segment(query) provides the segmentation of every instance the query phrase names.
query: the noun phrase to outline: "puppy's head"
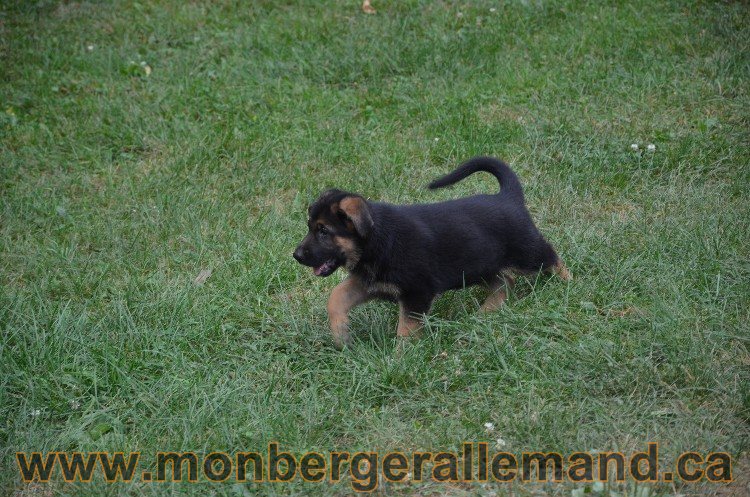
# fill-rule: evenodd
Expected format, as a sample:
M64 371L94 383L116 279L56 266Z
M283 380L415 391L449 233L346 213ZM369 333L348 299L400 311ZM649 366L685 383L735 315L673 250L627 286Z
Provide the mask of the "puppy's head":
M360 259L362 243L371 235L373 221L369 206L363 197L335 189L324 192L308 207L308 233L294 252L293 257L302 264L311 267L315 275L324 277L333 273L342 264L348 269L354 268Z

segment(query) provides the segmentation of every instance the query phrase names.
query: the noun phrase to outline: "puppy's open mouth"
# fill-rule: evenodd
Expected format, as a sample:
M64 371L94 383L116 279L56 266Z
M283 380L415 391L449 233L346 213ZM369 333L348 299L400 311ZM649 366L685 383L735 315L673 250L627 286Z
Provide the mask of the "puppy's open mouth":
M331 274L338 268L339 264L335 259L331 259L318 266L313 267L313 271L316 276L320 276L324 277Z

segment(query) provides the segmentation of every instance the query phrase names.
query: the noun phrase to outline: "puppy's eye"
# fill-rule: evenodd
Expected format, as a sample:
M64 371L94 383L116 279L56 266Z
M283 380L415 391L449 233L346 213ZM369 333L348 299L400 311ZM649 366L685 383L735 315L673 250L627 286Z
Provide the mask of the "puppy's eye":
M319 229L318 230L321 235L326 236L330 234L330 231L323 225L319 225Z

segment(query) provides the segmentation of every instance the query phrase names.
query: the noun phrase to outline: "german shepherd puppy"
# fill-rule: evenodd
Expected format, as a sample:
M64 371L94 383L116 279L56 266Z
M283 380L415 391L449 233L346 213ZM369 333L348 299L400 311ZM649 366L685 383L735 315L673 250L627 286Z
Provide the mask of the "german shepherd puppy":
M436 296L447 290L478 284L486 285L491 292L480 309L487 312L497 309L507 297L503 287L513 285L513 274L529 274L539 271L553 272L567 280L571 276L553 248L536 228L525 205L521 184L513 171L502 161L489 157L476 157L464 163L451 173L430 183L429 188L436 189L451 185L478 171L490 172L498 179L502 189L495 195L479 195L431 204L397 205L369 201L359 195L335 189L328 190L308 207L308 232L293 254L297 262L313 268L314 275L326 277L344 265L350 275L333 289L327 307L334 343L338 349L350 344L348 312L354 307L376 297L400 303L400 316L397 331L398 337L408 337L420 328L420 317L429 311Z

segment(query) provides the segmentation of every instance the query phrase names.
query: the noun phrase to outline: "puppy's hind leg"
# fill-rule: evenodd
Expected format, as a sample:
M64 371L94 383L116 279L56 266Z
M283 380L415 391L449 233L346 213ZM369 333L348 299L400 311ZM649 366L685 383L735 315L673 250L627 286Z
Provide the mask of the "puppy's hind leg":
M506 299L507 298L506 289L510 289L515 283L515 279L513 275L506 271L504 271L495 276L488 286L490 292L484 302L480 307L479 311L484 313L494 311L501 307Z
M352 342L349 332L349 322L348 313L352 308L365 302L372 298L367 289L360 279L354 276L350 276L334 288L330 296L327 308L329 317L330 326L336 348L341 349Z
M566 266L562 261L563 260L558 259L557 261L550 269L551 272L559 276L563 281L569 281L573 278L569 270Z
M407 338L417 335L422 325L422 321L416 316L425 314L430 311L435 295L419 295L417 296L403 296L399 301L400 308L399 321L397 329L397 335L401 338Z

